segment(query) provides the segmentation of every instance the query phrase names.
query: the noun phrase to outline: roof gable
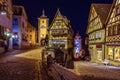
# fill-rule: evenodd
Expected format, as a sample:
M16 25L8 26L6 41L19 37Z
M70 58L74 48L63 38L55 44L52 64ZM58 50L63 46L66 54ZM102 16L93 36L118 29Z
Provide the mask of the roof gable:
M70 22L67 18L67 17L62 15L59 9L58 9L51 24L49 28L49 29L53 26L56 21L62 21L62 23L64 23L68 28L72 30L70 23Z
M106 20L111 7L111 4L92 4L90 10L88 21L88 25L87 28L86 33L88 33L89 25L90 21L94 20L95 18L99 18L99 19L102 24L106 24L105 23Z
M119 4L115 2L117 2L117 0L114 0L111 7L110 11L106 20L105 24L108 24L110 22L110 18L114 17L115 16L114 11L115 13L114 9L115 5Z
M94 8L95 8L96 12L99 16L101 20L102 24L106 24L105 23L106 20L111 7L111 4L93 4Z

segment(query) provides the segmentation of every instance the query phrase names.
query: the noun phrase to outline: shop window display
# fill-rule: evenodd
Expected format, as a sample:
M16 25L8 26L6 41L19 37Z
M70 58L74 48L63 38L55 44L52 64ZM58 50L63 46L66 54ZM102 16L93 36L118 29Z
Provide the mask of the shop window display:
M108 57L108 59L113 60L113 48L109 48Z
M114 58L116 61L120 61L120 49L119 48L115 48L114 51Z
M108 58L111 60L120 61L120 48L109 48Z

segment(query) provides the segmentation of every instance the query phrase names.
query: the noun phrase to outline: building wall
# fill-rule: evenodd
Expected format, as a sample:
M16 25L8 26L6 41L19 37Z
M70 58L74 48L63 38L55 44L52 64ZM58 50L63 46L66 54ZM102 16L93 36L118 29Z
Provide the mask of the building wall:
M28 22L28 26L27 33L28 31L27 40L30 46L32 45L35 46L36 42L36 28L33 26Z
M13 15L13 22L14 22L14 19L17 19L17 24L16 24L15 25L13 24L13 29L12 29L13 30L13 34L16 34L17 33L17 36L18 36L17 39L16 39L16 35L14 35L15 37L14 37L14 40L17 40L18 42L17 44L18 44L18 47L19 49L23 48L24 46L28 46L28 42L27 42L27 16L25 10L23 6L14 6L15 9L17 10L14 12L14 15ZM15 13L16 11L20 11L21 12ZM21 9L22 11L20 11ZM13 43L13 44L15 44ZM17 40L18 39L18 40Z
M5 34L3 35L4 36L4 39L6 38L8 42L7 42L8 49L12 49L12 38L11 35L12 35L11 30L12 29L12 14L13 12L12 12L12 3L11 0L7 0L7 1L5 1L5 6L6 6L7 10L5 9L4 10L0 10L0 25L2 27L2 30L3 30L2 34ZM4 40L1 38L1 40L0 43L4 43ZM0 48L4 49L4 46L0 46ZM0 2L0 4L2 4L3 5L3 1ZM6 12L8 12L6 14L2 14ZM4 52L4 50L0 50L1 53L1 51ZM5 37L5 36L7 36ZM1 31L0 32L1 32ZM8 38L9 37L9 38Z
M114 0L113 4L113 8L112 6L110 14L108 17L106 28L106 59L110 60L110 64L113 65L120 66L120 17L119 13L120 15L119 9L120 11L120 4L119 6L120 2L119 0Z
M49 45L50 47L54 46L61 47L59 46L64 46L66 50L67 49L73 47L73 36L72 29L70 25L69 21L65 16L63 17L60 12L59 9L56 13L56 14L53 21L50 26L49 31Z
M88 31L87 31L89 38L89 52L91 56L91 61L94 62L103 62L101 61L105 59L105 28L103 28L103 23L101 21L100 17L95 10L93 6L91 8L91 12L89 17L88 26Z

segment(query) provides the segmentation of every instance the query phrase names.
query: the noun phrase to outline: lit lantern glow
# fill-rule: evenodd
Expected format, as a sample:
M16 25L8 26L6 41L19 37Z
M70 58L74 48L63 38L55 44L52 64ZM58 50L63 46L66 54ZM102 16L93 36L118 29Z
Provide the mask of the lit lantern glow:
M14 34L13 36L12 34L12 38L15 38Z
M1 15L6 15L7 14L4 10L3 12L2 10Z

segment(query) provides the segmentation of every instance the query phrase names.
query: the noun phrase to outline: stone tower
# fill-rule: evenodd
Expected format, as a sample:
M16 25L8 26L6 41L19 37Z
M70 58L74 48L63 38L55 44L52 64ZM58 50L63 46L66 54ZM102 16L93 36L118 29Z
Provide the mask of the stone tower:
M48 24L49 20L45 14L45 11L43 9L42 14L40 17L39 19L38 17L38 41L39 45L44 46L45 44L45 40L46 36L48 33Z

